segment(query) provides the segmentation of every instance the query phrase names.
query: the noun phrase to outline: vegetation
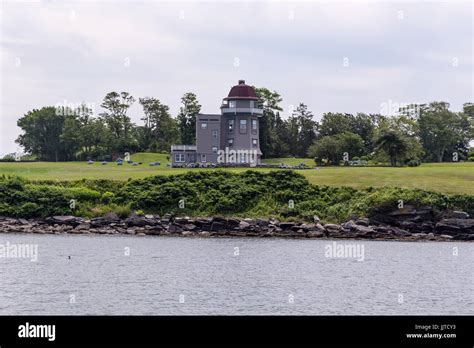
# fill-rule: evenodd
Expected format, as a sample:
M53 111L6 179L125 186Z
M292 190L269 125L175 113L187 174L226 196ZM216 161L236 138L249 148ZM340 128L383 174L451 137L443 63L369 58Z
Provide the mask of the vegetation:
M286 120L280 116L282 98L278 92L263 88L254 88L264 112L260 119L260 146L264 158L311 157L319 164L332 165L347 164L351 159L364 157L371 161L398 166L415 166L423 162L453 162L469 160L469 142L474 139L474 104L466 103L462 112L449 111L450 104L444 102L433 102L429 104L411 105L399 109L395 116L359 113L355 115L329 112L322 115L320 123L316 121L313 114L304 103L300 103ZM93 116L92 110L84 106L74 109L67 107L46 107L28 112L18 120L18 126L24 131L17 140L27 153L43 161L100 160L112 160L134 152L169 152L172 143L195 144L196 115L202 110L196 94L188 92L181 99L182 107L175 118L169 113L169 107L156 98L150 97L138 98L143 110L142 125L134 125L126 112L137 100L127 92L109 92L100 105L104 111L97 116Z
M320 167L316 169L297 170L312 184L334 186L348 186L359 189L370 187L376 187L393 186L405 188L417 188L449 194L474 194L474 162L462 162L460 163L441 163L423 164L418 167L411 168L403 167L394 168L386 167ZM168 162L168 154L150 153L138 153L131 156L132 161L144 163L136 166L125 163L121 166L111 163L103 165L99 162L89 165L85 162L28 162L0 163L0 174L11 175L18 175L33 181L43 180L58 181L73 181L83 179L106 179L124 181L155 175L167 175L178 174L190 171L198 171L198 169L190 169L168 168L164 165ZM297 165L303 162L309 165L315 164L311 159L295 158L278 158L263 160L267 163L284 163L290 165ZM247 170L243 168L226 168L225 171L232 173L240 173ZM157 161L161 162L161 166L149 166L148 163ZM257 171L267 172L270 170L258 168ZM214 171L214 169L206 169L206 171Z
M396 209L399 200L403 200L404 204L423 205L430 205L440 210L449 209L460 209L474 214L474 195L462 195L448 196L443 194L414 189L388 188L368 188L359 190L348 187L334 187L311 185L303 175L290 171L247 171L240 173L231 173L221 170L215 171L194 171L179 175L165 176L155 176L124 182L105 180L85 180L65 182L32 182L16 177L0 177L0 215L19 217L33 217L66 214L72 214L80 216L96 216L112 210L123 216L135 210L145 213L172 213L181 215L202 216L224 215L266 217L276 217L283 220L300 219L311 221L315 214L325 221L341 222L354 215L361 216L369 216L377 207Z

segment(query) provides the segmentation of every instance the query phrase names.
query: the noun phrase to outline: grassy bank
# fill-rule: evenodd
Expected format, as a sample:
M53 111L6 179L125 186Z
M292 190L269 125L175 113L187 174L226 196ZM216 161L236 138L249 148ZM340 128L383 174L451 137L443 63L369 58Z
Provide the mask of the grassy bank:
M179 215L204 216L227 215L249 217L274 217L284 220L311 220L315 214L327 222L338 222L346 220L353 215L368 216L376 209L383 207L389 210L396 209L399 201L417 206L430 205L440 210L456 209L474 213L474 195L450 195L422 190L384 187L380 188L370 187L361 189L313 185L301 174L290 171L278 170L267 172L253 170L239 173L235 173L224 170L194 170L178 175L159 175L125 182L109 180L49 181L32 182L25 179L4 177L0 179L0 215L19 217L30 217L71 214L88 217L99 216L111 211L126 217L130 212L166 214L171 213Z
M391 168L387 167L326 167L297 171L306 177L310 183L335 187L347 186L359 189L370 187L379 187L390 186L413 189L421 189L449 194L469 194L474 195L474 162L459 163L422 164L418 167ZM66 180L71 181L83 179L105 179L125 181L129 179L137 179L155 175L171 175L197 171L195 169L188 169L166 168L165 165L168 161L165 154L138 154L132 156L132 160L144 163L139 166L133 166L126 164L119 166L113 163L103 165L96 163L89 165L84 162L63 162L59 163L41 162L19 163L0 163L0 174L13 175L18 175L30 180ZM297 164L310 161L299 159L273 159L274 163L284 162L288 164ZM243 168L225 169L231 173L241 173L247 170ZM148 163L160 160L162 166L156 167L149 167ZM269 169L255 169L263 173L268 173ZM205 169L210 172L215 169Z

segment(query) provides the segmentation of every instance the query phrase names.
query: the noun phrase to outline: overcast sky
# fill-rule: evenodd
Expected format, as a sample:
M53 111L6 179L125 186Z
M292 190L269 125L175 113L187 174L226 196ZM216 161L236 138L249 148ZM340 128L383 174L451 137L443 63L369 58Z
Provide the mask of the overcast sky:
M179 109L181 96L188 91L196 93L205 113L218 113L221 100L238 79L245 79L248 84L265 87L278 91L283 97L284 115L300 102L306 103L319 120L323 112L378 113L387 105L442 100L450 102L453 110L461 110L464 102L473 101L473 2L418 2L411 3L390 1L352 2L295 2L255 1L217 3L210 1L177 2L133 1L120 2L98 1L70 1L6 2L1 1L1 98L0 155L18 150L14 140L21 133L15 122L32 108L68 103L89 103L99 114L101 100L109 91L129 91L134 97L154 96L169 106L174 117ZM129 111L133 121L140 124L140 108L136 106Z

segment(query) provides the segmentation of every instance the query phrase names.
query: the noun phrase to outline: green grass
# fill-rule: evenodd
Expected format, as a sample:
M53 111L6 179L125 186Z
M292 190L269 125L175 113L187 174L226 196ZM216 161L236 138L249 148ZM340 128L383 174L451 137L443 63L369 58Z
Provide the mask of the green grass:
M418 167L391 168L387 167L324 167L317 169L297 170L302 174L313 184L317 184L333 186L350 186L355 188L393 186L407 188L416 188L450 194L474 194L474 162L458 163L424 164ZM140 178L153 175L162 175L179 174L191 169L166 168L166 154L132 154L132 160L144 163L138 167L127 164L118 167L115 163L110 163L104 166L99 163L89 165L84 162L34 162L16 163L0 162L0 174L13 175L19 175L31 180L75 180L83 178L125 180L129 178ZM268 163L277 163L298 164L302 162L312 164L310 159L289 158L264 160ZM148 162L161 161L161 167L149 167ZM227 169L233 172L241 172L248 169L242 168ZM255 170L269 171L269 169L257 169Z
M283 163L288 165L295 166L299 165L300 163L304 163L310 167L314 167L315 163L313 159L307 158L272 158L270 159L266 159L262 160L263 163L272 164L278 164Z

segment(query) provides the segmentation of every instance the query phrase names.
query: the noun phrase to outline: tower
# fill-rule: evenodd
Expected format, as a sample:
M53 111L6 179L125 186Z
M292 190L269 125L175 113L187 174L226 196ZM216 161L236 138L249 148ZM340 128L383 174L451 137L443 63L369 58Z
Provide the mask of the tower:
M227 97L223 99L221 107L221 135L221 149L227 149L237 151L237 156L236 161L239 163L249 163L251 159L249 154L254 153L257 164L260 160L261 154L259 140L259 119L263 114L263 110L258 102L258 98L252 86L247 85L244 80L239 80L237 85L232 87Z

